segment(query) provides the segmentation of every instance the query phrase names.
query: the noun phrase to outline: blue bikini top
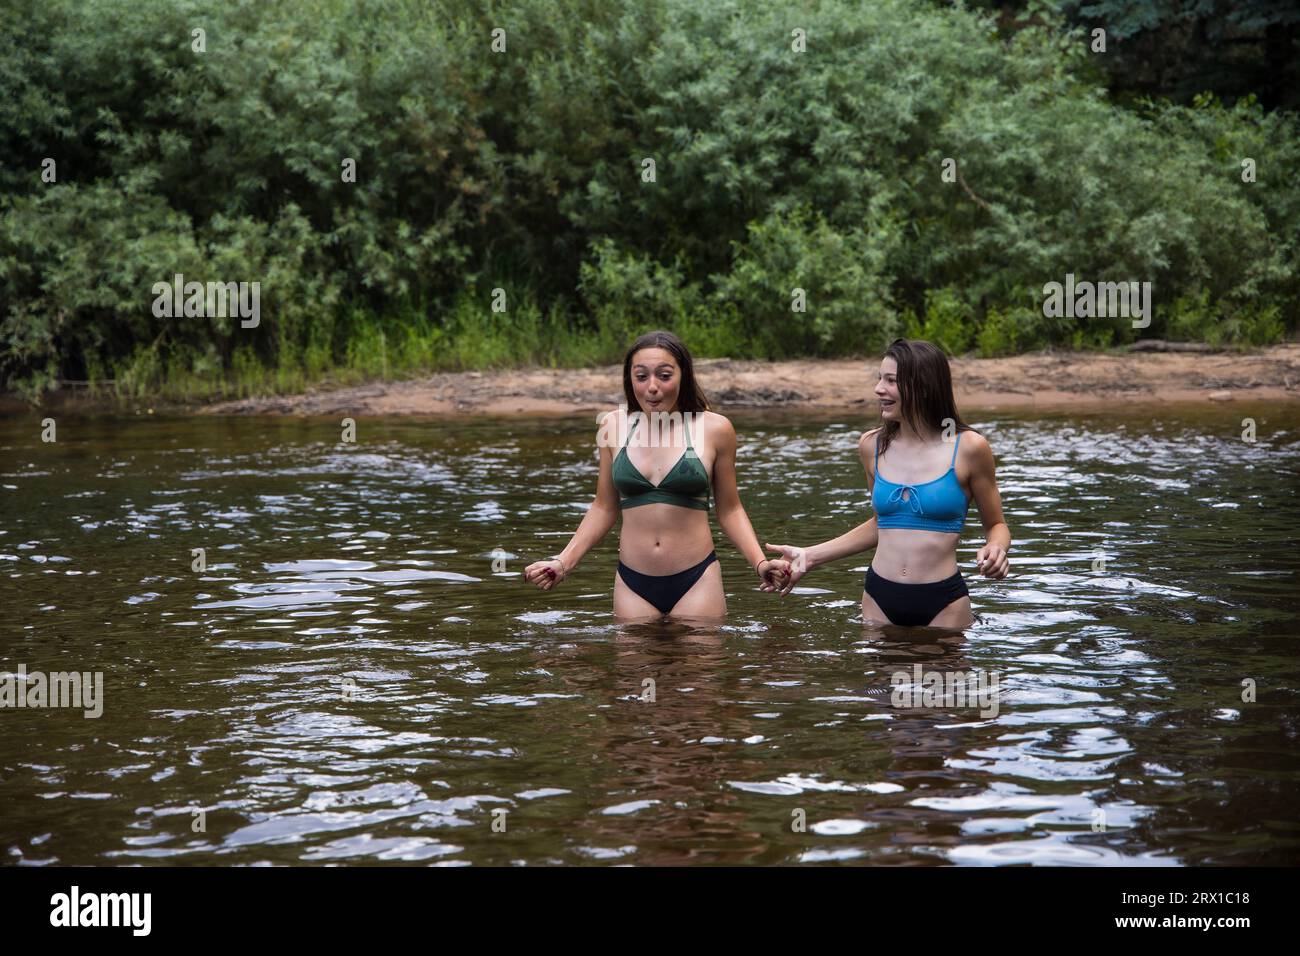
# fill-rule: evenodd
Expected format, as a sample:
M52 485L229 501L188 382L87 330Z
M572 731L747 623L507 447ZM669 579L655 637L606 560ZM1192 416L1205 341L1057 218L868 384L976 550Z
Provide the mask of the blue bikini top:
M952 460L948 471L938 478L918 485L893 483L884 478L878 470L879 452L879 437L877 437L875 461L875 479L872 494L872 505L877 517L878 527L882 529L905 529L944 532L960 532L964 525L969 502L956 476L955 465L960 439L958 431Z

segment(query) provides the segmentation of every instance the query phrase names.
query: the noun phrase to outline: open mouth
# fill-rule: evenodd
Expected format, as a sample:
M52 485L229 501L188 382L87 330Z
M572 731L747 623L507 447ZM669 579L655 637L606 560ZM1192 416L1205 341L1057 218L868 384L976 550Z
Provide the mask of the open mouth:
M884 399L883 398L878 400L882 410L893 408L896 404L894 400Z

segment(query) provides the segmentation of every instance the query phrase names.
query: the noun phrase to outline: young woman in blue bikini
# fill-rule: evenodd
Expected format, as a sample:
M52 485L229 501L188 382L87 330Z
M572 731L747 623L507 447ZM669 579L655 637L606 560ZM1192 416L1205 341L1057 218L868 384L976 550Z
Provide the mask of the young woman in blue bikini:
M789 564L783 559L766 559L739 498L735 473L736 435L728 418L708 410L707 400L696 383L690 354L675 334L659 331L640 336L625 356L623 379L627 415L621 409L604 415L598 437L600 462L596 496L566 548L553 558L535 562L525 569L523 578L544 590L552 589L571 574L588 551L602 540L621 515L622 525L613 600L616 618L631 619L666 616L716 619L726 615L726 601L708 517L710 493L716 502L718 523L754 569L763 591L778 591L788 582Z
M943 352L929 342L898 339L889 346L881 363L875 393L881 407L882 426L862 434L858 447L871 491L873 517L842 536L804 549L786 545L767 545L793 564L783 595L804 575L817 566L874 548L875 553L865 579L862 606L864 622L963 629L974 622L967 586L956 563L956 547L971 500L976 503L987 539L976 555L976 570L995 580L1007 576L1010 533L1003 516L992 451L984 437L964 423L957 413L948 361Z

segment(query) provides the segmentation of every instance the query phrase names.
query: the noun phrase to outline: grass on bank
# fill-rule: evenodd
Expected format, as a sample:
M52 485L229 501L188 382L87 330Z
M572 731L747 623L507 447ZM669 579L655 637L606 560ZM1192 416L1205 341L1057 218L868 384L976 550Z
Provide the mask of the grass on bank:
M603 314L595 329L559 304L546 313L528 302L507 314L486 312L478 301L463 296L440 322L416 308L383 317L358 309L315 323L307 342L279 342L273 360L256 354L250 346L235 346L225 359L213 350L169 349L164 335L108 369L88 361L87 389L92 397L105 400L155 400L188 404L405 379L445 371L486 370L526 366L573 368L620 363L628 343L651 326L625 314ZM1076 350L1106 350L1154 332L1161 337L1225 347L1256 347L1283 341L1287 333L1278 309L1272 306L1224 314L1204 297L1176 300L1153 330L1133 331L1124 320L1082 322L1065 345ZM952 355L1004 356L1030 351L1052 344L1042 330L1041 316L1030 309L991 310L980 319L955 294L942 290L928 296L922 316L907 310L897 315L897 334L936 342ZM696 310L659 321L681 335L698 358L773 359L807 357L773 350L771 341L757 344L734 313ZM824 357L866 357L883 349L884 341ZM36 402L38 389L23 396Z

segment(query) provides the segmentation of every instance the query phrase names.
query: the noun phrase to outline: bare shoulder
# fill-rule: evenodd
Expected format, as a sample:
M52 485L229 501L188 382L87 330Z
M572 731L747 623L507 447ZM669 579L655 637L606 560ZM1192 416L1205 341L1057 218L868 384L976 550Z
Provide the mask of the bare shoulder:
M875 448L877 439L883 430L882 426L865 431L860 437L858 445L859 455L870 484L874 487Z
M964 430L960 434L963 449L969 449L973 452L980 454L991 453L991 447L985 437L977 431L971 430Z
M705 448L712 449L715 461L722 459L733 459L736 453L737 445L736 433L732 424L728 418L716 412L706 411L692 414L690 422L696 445Z
M978 432L970 430L960 432L960 454L963 460L972 467L990 466L993 462L993 455L991 447L986 438Z
M600 412L596 414L597 432L597 449L617 449L622 443L623 435L620 430L621 426L620 409L616 408Z
M727 417L711 410L694 414L692 421L699 423L700 428L708 433L714 441L735 437L735 428Z

